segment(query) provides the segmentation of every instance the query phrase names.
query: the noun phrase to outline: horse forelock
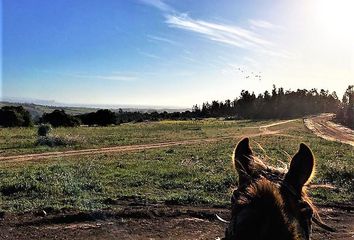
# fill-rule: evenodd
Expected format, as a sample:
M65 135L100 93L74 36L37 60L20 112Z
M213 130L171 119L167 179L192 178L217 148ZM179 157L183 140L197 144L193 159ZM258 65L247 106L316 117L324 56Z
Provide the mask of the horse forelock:
M266 238L266 235L272 235L276 236L280 233L286 239L293 239L291 240L301 239L301 229L297 222L288 216L286 209L286 203L278 185L265 177L260 177L259 179L251 183L242 190L238 192L233 205L232 214L233 216L237 216L233 223L239 226L233 226L236 228L245 228L245 224L250 225L246 228L258 228L260 234L264 234L260 238ZM306 194L305 197L310 201Z
M232 215L236 217L233 224L238 225L233 228L248 228L246 229L258 228L260 234L272 234L272 228L275 233L273 234L281 234L289 237L283 239L290 239L294 240L299 239L303 239L302 227L300 226L298 221L288 214L288 205L287 198L294 199L295 202L303 202L316 214L317 212L313 205L304 188L299 199L286 189L287 193L284 197L284 186L281 185L284 175L284 171L278 169L266 167L266 168L259 169L260 176L255 180L251 181L245 186L239 186L239 189L234 191Z
M314 173L315 163L314 157L311 151L306 145L302 143L297 153L290 159L289 164L281 161L282 167L276 167L268 166L267 161L268 157L261 158L253 154L252 150L249 145L249 140L246 138L239 142L234 151L233 158L233 163L238 175L238 187L234 192L231 199L232 207L232 215L225 235L225 239L246 239L250 240L255 239L286 239L290 240L305 239L309 239L311 232L312 221L324 225L320 219L317 211L310 198L306 193L306 189L309 185L310 180Z

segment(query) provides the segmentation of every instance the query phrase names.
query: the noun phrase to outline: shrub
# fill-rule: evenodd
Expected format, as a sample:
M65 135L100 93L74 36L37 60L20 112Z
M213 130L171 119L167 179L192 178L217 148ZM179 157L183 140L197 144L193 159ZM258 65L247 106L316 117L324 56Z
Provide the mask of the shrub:
M37 132L37 133L40 138L41 136L44 137L48 135L50 133L51 129L51 125L49 124L43 124L39 125Z
M73 137L67 136L64 137L60 136L41 136L37 138L36 145L53 147L62 146L68 146L75 145L77 142L78 144L78 139Z
M80 124L80 120L77 118L68 114L66 114L64 110L55 110L51 113L44 113L41 119L41 122L44 123L49 123L54 127L61 127L59 126L68 127L72 127L79 126Z
M107 109L101 109L96 112L97 124L101 126L106 126L112 124L116 124L116 117L115 113Z
M83 124L92 125L107 126L113 124L117 124L117 117L115 113L108 109L100 109L98 111L80 115L78 117L82 122Z
M21 106L15 107L17 106L5 106L0 109L0 125L4 127L25 127L32 126L33 123L31 118L30 113Z

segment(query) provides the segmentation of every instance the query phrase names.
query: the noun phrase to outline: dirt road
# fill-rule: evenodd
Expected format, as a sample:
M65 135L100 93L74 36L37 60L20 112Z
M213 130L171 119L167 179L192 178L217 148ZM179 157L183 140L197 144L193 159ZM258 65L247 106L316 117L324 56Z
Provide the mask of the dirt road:
M354 146L354 131L341 125L337 124L332 121L334 114L322 114L320 115L305 119L304 122L307 128L308 128L315 134L327 140L334 141L336 141L348 144Z

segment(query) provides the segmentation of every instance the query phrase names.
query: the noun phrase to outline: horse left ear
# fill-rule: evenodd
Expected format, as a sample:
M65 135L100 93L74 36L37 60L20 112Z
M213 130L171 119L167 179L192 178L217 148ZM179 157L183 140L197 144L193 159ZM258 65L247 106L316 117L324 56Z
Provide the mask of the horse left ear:
M285 177L284 182L292 186L296 191L301 192L302 188L310 179L314 170L314 166L315 162L312 152L308 146L301 142L299 150L294 156L290 164L290 168Z
M253 153L250 147L249 142L249 138L243 138L238 144L234 151L234 157L233 155L234 165L239 177L239 184L243 184L248 178L252 173L253 157Z

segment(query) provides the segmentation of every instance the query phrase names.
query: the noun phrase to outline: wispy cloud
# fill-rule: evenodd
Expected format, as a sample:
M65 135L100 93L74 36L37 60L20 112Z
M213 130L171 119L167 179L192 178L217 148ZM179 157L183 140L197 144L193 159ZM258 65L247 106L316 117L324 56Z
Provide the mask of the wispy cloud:
M156 59L160 59L162 58L154 54L142 51L139 50L138 53L139 51L139 55L140 54L147 57Z
M271 49L263 49L259 51L262 53L271 56L283 58L292 59L296 58L296 54L293 53L286 50L280 49L275 50Z
M281 28L280 26L276 25L273 24L269 22L264 20L254 19L249 19L249 21L251 28L256 29L254 28L271 29L276 29Z
M259 35L254 32L238 26L234 26L194 19L185 14L178 15L166 15L166 23L171 27L178 28L194 32L200 34L205 37L211 40L235 46L242 48L247 48L256 46L260 47L265 46L271 46L272 43L264 39Z
M177 42L167 38L157 36L151 35L147 35L148 39L153 41L157 41L167 43L174 45L175 45L179 44Z
M132 81L137 79L138 78L134 76L122 75L87 75L75 74L71 74L69 75L76 78L91 79L104 80L121 81Z
M123 74L117 73L98 75L92 75L85 73L81 73L73 72L75 73L54 71L47 70L43 70L37 69L37 73L38 72L46 74L55 75L68 78L90 79L97 80L102 80L121 81L133 81L139 79L133 74Z
M140 0L141 3L154 7L164 12L170 12L172 13L176 11L170 6L163 1L161 0Z
M187 56L182 56L182 58L191 62L197 62L197 60L191 57Z
M187 31L193 32L212 41L240 48L270 56L275 56L285 58L291 57L291 53L282 50L274 43L266 38L263 31L262 35L259 33L261 29L266 30L282 29L282 27L271 23L267 21L258 19L249 19L250 26L247 28L236 25L225 24L218 22L214 22L191 18L188 14L179 12L162 0L140 0L140 2L153 7L161 11L165 17L165 21L169 27L181 29ZM172 44L175 41L155 36L147 36L153 40L160 41ZM149 57L159 58L159 57L146 53L141 53Z
M244 57L243 59L247 62L253 65L257 65L258 63L254 58L248 57Z

